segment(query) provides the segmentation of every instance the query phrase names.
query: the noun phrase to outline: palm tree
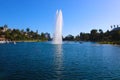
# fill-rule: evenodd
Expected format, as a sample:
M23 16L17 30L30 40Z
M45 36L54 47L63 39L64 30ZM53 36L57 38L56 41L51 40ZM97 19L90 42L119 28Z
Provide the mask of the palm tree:
M114 27L115 29L115 24Z
M30 31L30 29L28 28L26 30L28 34Z
M110 25L111 29L113 28L112 24L111 27Z
M99 29L99 33L103 33L102 29Z
M119 26L120 25L117 25L117 29Z

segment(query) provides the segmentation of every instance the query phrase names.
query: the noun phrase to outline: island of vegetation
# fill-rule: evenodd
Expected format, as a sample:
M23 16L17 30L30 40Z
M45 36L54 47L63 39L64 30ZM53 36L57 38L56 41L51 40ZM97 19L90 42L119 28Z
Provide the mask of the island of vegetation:
M63 36L63 41L86 41L97 42L101 44L116 44L120 45L120 29L119 25L114 25L109 27L111 27L111 30L110 31L108 30L105 32L104 33L102 29L93 29L89 32L91 33L80 32L82 33L80 33L76 36L74 36L70 34L64 37ZM15 41L22 42L20 41L34 42L32 41L36 42L39 41L37 42L42 41L51 41L52 39L50 35L50 33L46 32L47 33L42 32L39 34L37 29L35 32L31 30L28 28L20 30L18 29L11 29L6 25L3 26L0 26L0 40Z

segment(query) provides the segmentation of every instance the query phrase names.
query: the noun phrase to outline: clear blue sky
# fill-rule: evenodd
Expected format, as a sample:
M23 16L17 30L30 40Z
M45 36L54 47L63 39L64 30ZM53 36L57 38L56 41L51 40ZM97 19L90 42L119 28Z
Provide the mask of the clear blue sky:
M88 32L92 29L102 29L105 31L108 29L110 29L110 25L115 24L120 24L120 0L0 0L0 25L2 25L6 24L11 28L25 29L28 27L33 30L36 31L38 28L39 33L44 32L49 32L52 36L54 29L55 18L56 10L58 9L62 9L64 22L63 31L63 35L71 34L76 35L80 33L81 32Z

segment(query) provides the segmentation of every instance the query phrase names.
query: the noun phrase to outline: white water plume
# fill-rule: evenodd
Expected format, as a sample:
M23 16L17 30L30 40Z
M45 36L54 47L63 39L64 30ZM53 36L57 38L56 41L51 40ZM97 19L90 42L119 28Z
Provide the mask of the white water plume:
M53 44L62 44L62 30L63 22L63 18L62 11L60 10L58 11L57 9L56 14L56 21L55 28L55 32L53 36Z

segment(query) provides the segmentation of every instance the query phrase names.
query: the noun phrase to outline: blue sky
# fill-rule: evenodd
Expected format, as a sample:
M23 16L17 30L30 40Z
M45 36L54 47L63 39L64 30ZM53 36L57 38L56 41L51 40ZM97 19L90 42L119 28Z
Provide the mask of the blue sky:
M105 31L108 29L110 29L110 25L117 24L119 24L120 26L120 0L0 0L0 24L1 26L5 24L6 24L11 28L25 29L28 27L32 30L36 31L37 29L39 32L39 33L43 32L47 32L51 33L52 36L54 32L55 17L56 11L57 9L61 9L63 13L63 19L64 23L63 28L63 35L65 36L69 34L77 35L78 34L81 32L90 32L91 29L102 29Z

